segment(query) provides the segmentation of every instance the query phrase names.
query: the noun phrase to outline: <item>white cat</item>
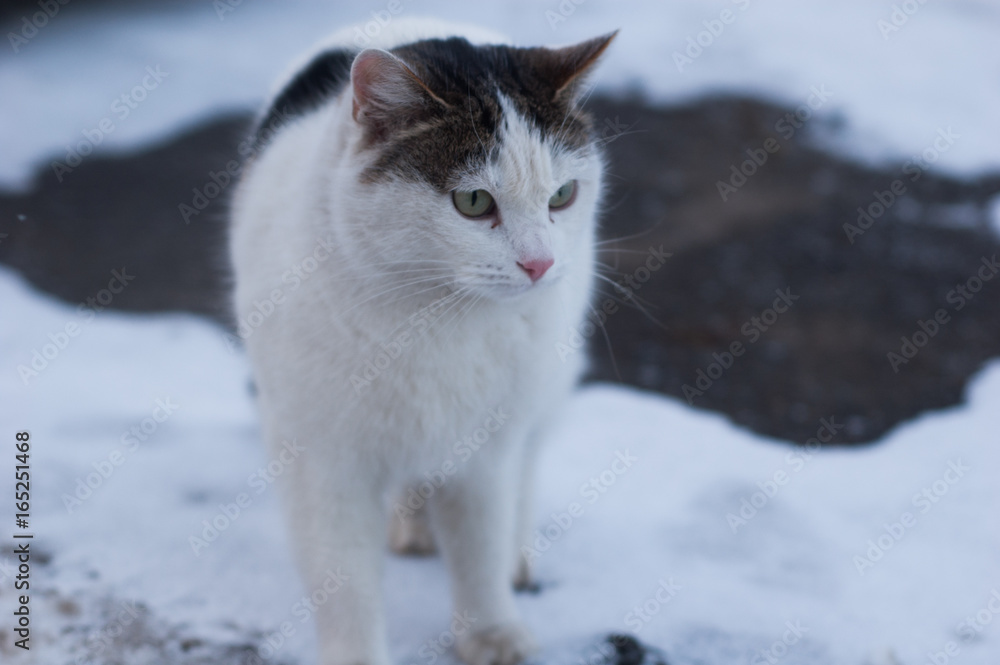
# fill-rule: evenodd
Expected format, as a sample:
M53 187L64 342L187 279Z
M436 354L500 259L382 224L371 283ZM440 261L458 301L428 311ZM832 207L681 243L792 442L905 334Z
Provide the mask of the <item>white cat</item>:
M602 162L589 117L578 108L583 73L590 69L614 35L559 49L509 47L483 31L397 18L362 51L354 29L340 33L282 87L260 125L258 150L234 196L231 238L236 316L255 325L244 337L257 380L263 431L273 451L294 438L306 450L282 475L288 514L305 586L315 591L338 567L348 581L315 613L322 665L389 665L379 580L388 509L394 520L393 545L400 550L428 550L432 542L422 517L425 506L435 540L451 573L454 610L470 620L455 642L458 655L470 665L514 665L535 647L515 608L512 584L530 585L530 562L519 553L532 530L529 498L535 443L583 370L579 356L561 357L556 348L586 316L593 272L595 223L602 186Z

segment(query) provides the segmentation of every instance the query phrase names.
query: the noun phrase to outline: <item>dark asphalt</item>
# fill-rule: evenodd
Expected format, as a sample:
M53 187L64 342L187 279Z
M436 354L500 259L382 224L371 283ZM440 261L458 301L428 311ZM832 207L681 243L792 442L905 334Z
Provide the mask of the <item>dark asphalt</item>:
M686 400L685 383L703 394L687 393L695 407L724 412L737 423L770 436L802 442L816 435L824 419L836 423L835 443L868 442L918 413L959 403L969 378L987 359L1000 355L1000 279L986 283L969 299L951 292L975 277L984 257L1000 254L1000 244L987 228L985 203L1000 191L1000 173L962 182L927 171L912 182L901 161L882 169L860 166L815 146L836 144L840 129L835 122L810 121L788 138L786 125L776 125L789 110L742 98L707 99L681 107L657 108L642 101L601 98L589 104L608 143L612 184L601 236L626 239L608 244L602 258L613 282L629 276L639 303L606 316L607 341L600 331L588 337L593 361L592 380L619 381ZM59 181L47 163L41 165L31 194L0 196L0 261L20 270L32 283L70 303L82 302L107 285L113 269L125 268L137 277L111 306L136 312L189 311L226 323L225 202L228 186L187 224L182 211L236 155L236 145L248 135L249 116L218 117L167 142L123 156L91 155ZM949 317L910 361L894 368L886 358L941 308ZM843 227L898 181L901 193L853 244ZM754 155L760 161L753 175L722 199L717 184ZM595 304L628 298L606 283ZM651 247L672 255L647 274ZM730 359L724 354L739 341L743 353Z

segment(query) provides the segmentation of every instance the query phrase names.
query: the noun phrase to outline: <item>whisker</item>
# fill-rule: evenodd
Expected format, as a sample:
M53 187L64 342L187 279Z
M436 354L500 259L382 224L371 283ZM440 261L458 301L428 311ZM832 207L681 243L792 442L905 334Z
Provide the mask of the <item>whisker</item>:
M634 134L645 133L649 133L649 129L632 130L631 132L627 129L619 133L614 134L608 137L602 137L595 140L595 143L600 144L606 144L611 142L620 137Z
M595 247L602 247L612 243L635 239L647 235L656 229L659 225L659 224L631 235L607 239L595 243Z
M594 315L594 320L601 330L606 343L611 363L616 376L620 382L624 383L624 380L620 372L606 327L600 318L596 309L588 302L588 307Z
M625 297L641 312L653 323L662 330L667 331L669 330L650 313L641 303L633 291L629 290L608 278L595 272L594 276L605 281L610 284L616 289Z
M459 305L464 298L468 293L467 291L463 296L463 297L450 304L446 310L441 313L436 322L442 320L445 315ZM432 339L445 329L446 324L442 324L430 339ZM451 323L457 315L461 310L460 308L447 323Z
M649 254L649 250L634 250L615 248L601 248L599 252L604 253L629 254L633 254L644 255Z
M384 295L415 285L432 281L440 281L440 276L435 275L428 277L423 277L411 280L405 282L379 292L353 305L347 309L342 311L341 314L345 314L352 311L356 308Z
M430 273L437 274L443 277L447 276L449 272L435 267L436 268L411 269L392 271L388 270L376 272L376 276L381 277L387 277L417 273L422 274ZM372 279L372 275L356 275L336 278L340 282L352 282L370 280Z
M444 341L444 346L448 344L461 323L476 306L485 294L479 293L469 302L462 306L459 318L452 327L447 338Z
M490 154L479 134L476 126L472 108L472 100L471 89L467 93L468 106L470 121L472 127L475 135L485 155Z
M455 299L459 299L470 291L472 287L464 286L447 295L437 299L408 316L398 325L391 331L387 334L386 339L392 339L398 331L415 317L419 317L432 308L450 302ZM435 321L440 317L440 313L434 320Z
M404 300L414 298L429 292L439 290L445 286L451 287L451 284L445 285L435 285L437 284L412 292L404 292L396 294L393 298L384 303L385 306L389 306ZM454 291L438 298L419 310L421 312L437 303L449 301L457 292Z

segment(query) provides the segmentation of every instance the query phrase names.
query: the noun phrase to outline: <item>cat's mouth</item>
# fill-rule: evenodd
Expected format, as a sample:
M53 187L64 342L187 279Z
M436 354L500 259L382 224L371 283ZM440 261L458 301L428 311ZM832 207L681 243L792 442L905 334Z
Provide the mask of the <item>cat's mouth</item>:
M536 293L545 290L560 279L557 272L546 270L544 275L537 276L533 279L519 267L520 274L492 274L478 275L466 283L467 287L479 293L484 297L500 301L514 300L532 293Z

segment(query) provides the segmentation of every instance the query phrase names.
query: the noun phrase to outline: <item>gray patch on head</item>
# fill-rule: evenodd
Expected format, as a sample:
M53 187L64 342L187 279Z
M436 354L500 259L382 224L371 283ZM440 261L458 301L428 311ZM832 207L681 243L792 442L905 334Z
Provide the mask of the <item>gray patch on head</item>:
M557 96L550 83L531 66L541 50L499 46L473 46L465 38L423 40L396 48L391 51L409 65L427 87L448 106L428 99L425 104L400 110L409 115L395 132L373 148L379 153L373 164L362 173L362 181L372 183L395 179L428 183L441 194L453 190L459 174L486 164L500 147L500 127L505 121L499 95L505 96L530 126L555 145L577 150L593 144L593 124L589 115L575 106L570 95Z

